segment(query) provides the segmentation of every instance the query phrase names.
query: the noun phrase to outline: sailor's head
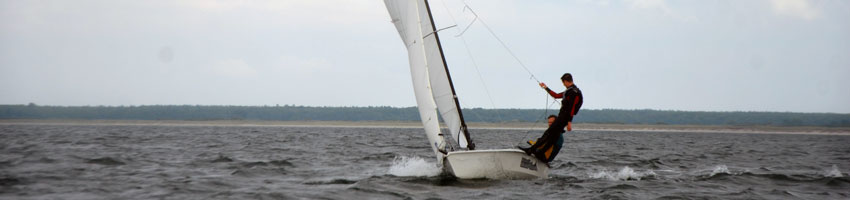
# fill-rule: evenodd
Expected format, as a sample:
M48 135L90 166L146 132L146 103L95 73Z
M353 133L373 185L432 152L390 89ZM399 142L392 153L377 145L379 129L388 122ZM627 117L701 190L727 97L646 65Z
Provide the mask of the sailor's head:
M548 115L547 122L548 120L548 125L551 126L553 122L554 122L557 117L556 115L550 115L549 117Z
M569 73L565 73L561 78L561 79L563 83L566 87L569 87L573 85L573 79L571 74Z

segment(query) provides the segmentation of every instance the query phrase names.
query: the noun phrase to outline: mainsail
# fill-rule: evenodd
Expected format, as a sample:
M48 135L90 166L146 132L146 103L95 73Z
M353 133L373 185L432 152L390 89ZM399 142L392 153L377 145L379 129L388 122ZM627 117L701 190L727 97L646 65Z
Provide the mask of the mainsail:
M431 146L440 161L446 144L443 135L441 134L437 114L437 110L451 133L461 148L474 149L474 145L469 136L445 61L435 26L426 0L384 0L385 4L402 40L408 51L410 67L415 94L421 119Z

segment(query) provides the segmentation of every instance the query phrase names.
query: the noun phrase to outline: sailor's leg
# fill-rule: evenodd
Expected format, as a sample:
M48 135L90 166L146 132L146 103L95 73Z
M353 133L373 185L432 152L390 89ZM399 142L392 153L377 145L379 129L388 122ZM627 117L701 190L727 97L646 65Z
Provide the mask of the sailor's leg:
M557 141L552 147L550 151L551 151L550 155L547 155L548 160L547 162L554 160L554 159L559 153L562 147L563 141L563 136L560 136Z

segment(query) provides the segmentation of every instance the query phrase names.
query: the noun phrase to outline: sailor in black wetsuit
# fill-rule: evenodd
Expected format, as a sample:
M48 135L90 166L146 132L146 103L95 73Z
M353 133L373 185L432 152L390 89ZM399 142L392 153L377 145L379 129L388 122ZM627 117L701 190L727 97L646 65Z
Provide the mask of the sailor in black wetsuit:
M558 136L559 135L558 139L554 146L548 149L537 149L537 151L543 151L544 156L548 158L552 159L557 156L557 155L562 147L564 139L563 134L565 132L563 129L559 132ZM547 117L548 125L551 126L557 118L557 116L553 115L549 115L551 116ZM544 138L548 136L544 134L544 135L537 139L537 141L545 141L541 138ZM532 145L536 144L536 141L529 140L528 144Z
M557 144L559 139L564 131L565 127L567 131L572 131L571 122L573 118L579 111L583 102L583 97L581 91L573 82L572 75L569 73L565 73L561 78L562 82L567 89L561 93L555 93L543 83L539 85L546 90L549 94L555 98L562 98L561 107L558 116L545 132L541 138L529 148L520 148L530 155L533 154L540 160L547 163L553 160L557 153L551 153L551 149Z

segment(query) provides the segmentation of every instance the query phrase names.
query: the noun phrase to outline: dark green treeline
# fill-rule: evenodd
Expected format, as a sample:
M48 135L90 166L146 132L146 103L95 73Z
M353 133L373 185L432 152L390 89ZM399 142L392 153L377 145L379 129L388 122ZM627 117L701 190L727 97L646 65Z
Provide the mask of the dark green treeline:
M282 106L211 106L177 105L125 106L39 106L31 103L30 105L0 105L0 119L106 119L129 120L277 120L290 121L307 120L330 121L419 121L419 115L416 107L311 107L286 105ZM850 114L768 112L706 112L650 110L584 109L576 117L575 122L586 123L649 124L694 125L754 125L850 127ZM557 110L527 109L489 109L473 108L463 110L466 121L471 122L535 122L550 114L555 114Z

